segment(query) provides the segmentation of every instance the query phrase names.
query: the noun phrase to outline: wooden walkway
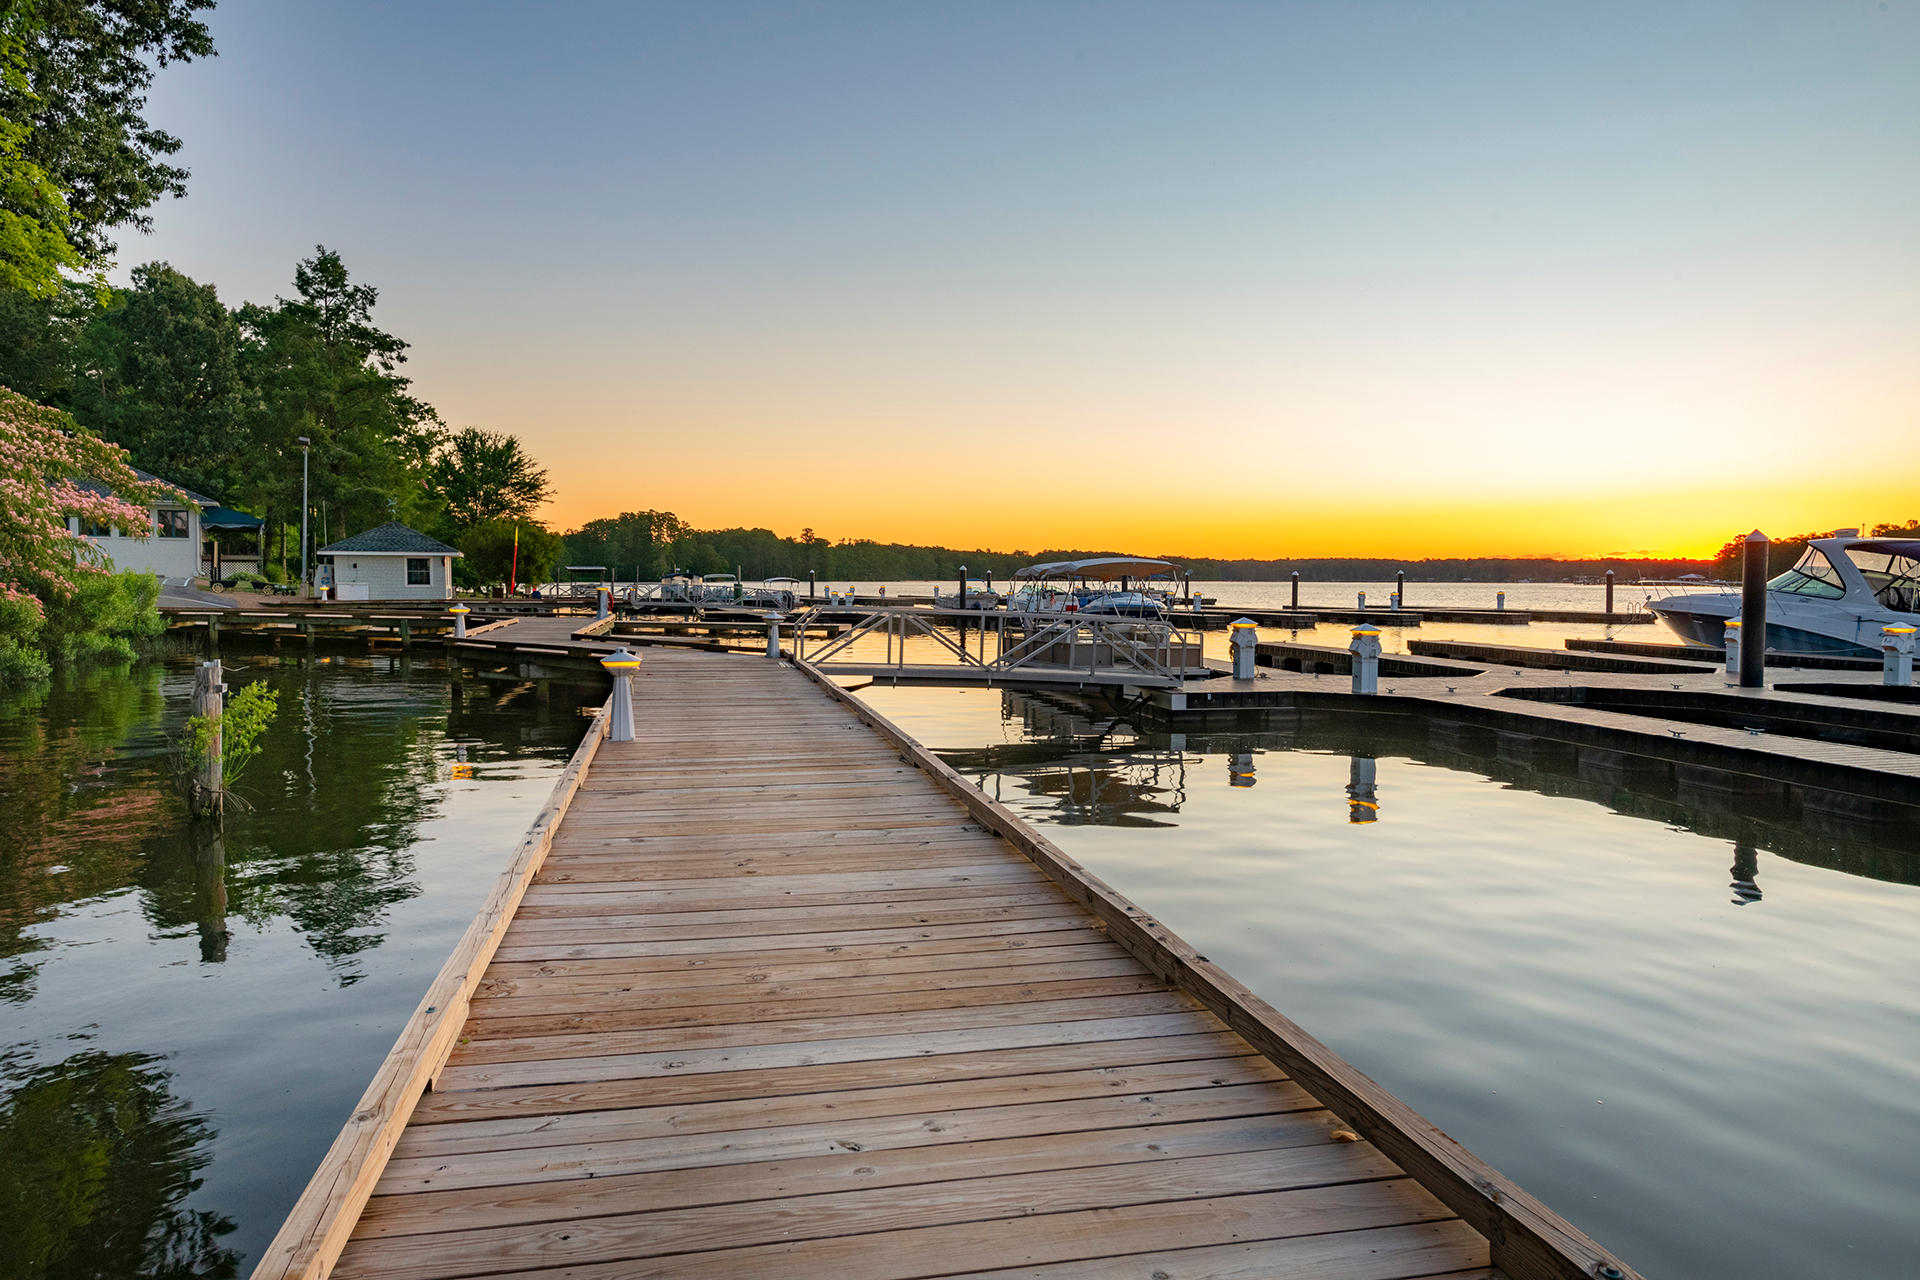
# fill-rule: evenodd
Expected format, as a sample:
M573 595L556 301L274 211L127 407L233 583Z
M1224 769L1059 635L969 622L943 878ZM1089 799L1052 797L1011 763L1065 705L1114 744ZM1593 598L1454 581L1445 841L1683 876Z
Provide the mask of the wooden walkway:
M1556 1278L1633 1273L1456 1145L846 695L781 661L648 648L636 686L636 742L604 742L599 719L567 777L255 1275L451 1277L1093 1277Z

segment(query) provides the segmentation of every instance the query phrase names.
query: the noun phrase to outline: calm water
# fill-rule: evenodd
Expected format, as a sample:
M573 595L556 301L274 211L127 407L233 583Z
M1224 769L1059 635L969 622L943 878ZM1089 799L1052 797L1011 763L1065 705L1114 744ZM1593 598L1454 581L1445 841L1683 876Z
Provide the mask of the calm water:
M192 664L180 662L91 675L36 695L0 697L0 991L0 1277L188 1276L242 1274L268 1241L547 794L585 724L570 705L541 708L530 689L454 703L442 668L392 659L321 659L309 668L263 655L228 655L229 684L266 680L280 693L280 716L237 788L253 807L229 812L222 836L188 822L171 778L171 738L186 717Z
M1920 834L1909 816L1866 826L1837 818L1815 796L1746 796L1709 777L1620 789L1553 756L1501 759L1491 742L1386 717L1309 718L1283 732L1189 737L1139 734L1069 704L999 691L868 688L862 696L1387 1087L1651 1276L1725 1278L1914 1277L1920 1198Z

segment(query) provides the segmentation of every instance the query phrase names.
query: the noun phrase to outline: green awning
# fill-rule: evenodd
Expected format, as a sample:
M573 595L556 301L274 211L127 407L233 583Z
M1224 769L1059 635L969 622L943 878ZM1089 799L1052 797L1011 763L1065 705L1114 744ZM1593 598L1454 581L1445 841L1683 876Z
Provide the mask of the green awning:
M205 507L201 514L201 523L204 530L256 529L264 523L261 518L236 510L217 506Z

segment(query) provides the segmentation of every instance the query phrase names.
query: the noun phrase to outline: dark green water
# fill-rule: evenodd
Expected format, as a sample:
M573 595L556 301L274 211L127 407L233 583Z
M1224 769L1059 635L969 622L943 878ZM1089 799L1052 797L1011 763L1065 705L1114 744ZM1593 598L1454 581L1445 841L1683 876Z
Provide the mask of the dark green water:
M271 1236L564 766L585 725L573 703L506 684L456 702L442 667L385 658L321 658L309 665L264 654L227 655L228 684L265 680L280 693L280 716L237 788L252 807L230 810L222 831L188 821L173 775L171 739L186 718L193 663L181 661L92 674L34 693L0 695L0 1277L224 1276L244 1273Z

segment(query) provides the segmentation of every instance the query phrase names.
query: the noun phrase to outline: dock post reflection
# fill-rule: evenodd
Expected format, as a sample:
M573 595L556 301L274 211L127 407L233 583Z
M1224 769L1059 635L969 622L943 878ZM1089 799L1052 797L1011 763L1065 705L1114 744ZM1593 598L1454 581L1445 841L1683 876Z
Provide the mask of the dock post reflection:
M194 852L197 927L200 949L200 958L203 963L221 963L226 960L230 932L227 927L228 897L225 881L225 861L224 836L218 828L196 826L198 837Z
M1735 860L1729 871L1733 878L1730 887L1733 891L1732 904L1738 906L1744 906L1762 900L1763 894L1757 883L1757 852L1750 843L1735 841Z
M1371 756L1356 755L1350 758L1350 778L1346 791L1348 798L1350 824L1374 823L1378 820L1380 808L1377 791L1377 761Z
M1231 787L1253 787L1256 783L1253 751L1237 751L1230 754L1228 758L1229 768L1229 783Z

